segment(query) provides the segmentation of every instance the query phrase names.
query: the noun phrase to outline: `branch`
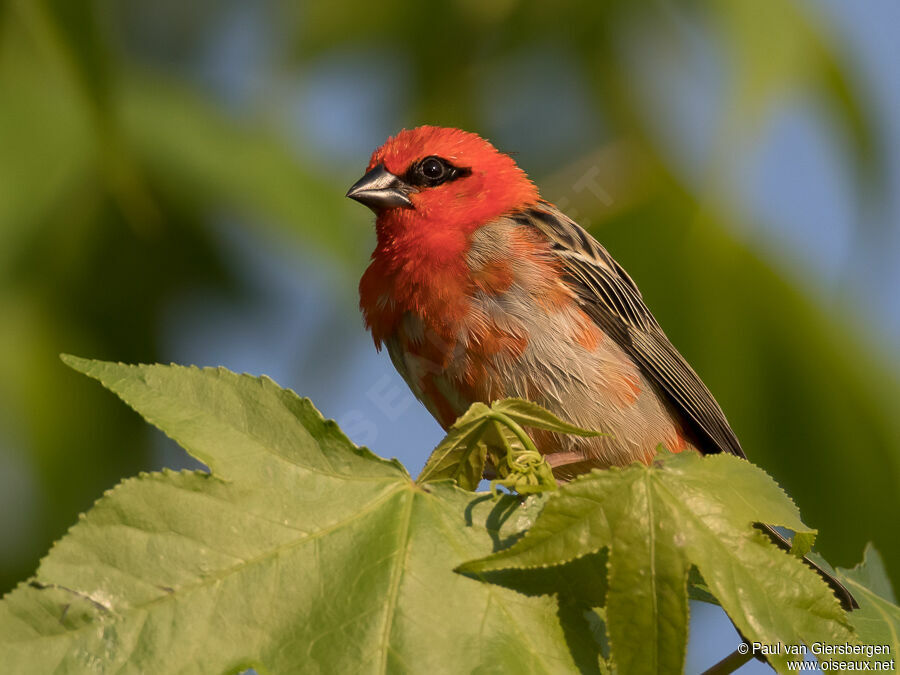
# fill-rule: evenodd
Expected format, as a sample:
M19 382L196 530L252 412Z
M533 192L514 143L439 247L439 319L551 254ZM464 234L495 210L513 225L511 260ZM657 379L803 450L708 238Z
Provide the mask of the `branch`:
M705 671L702 675L724 675L735 672L742 666L754 658L753 654L744 642L740 647L723 659ZM743 647L747 650L742 652L741 647Z

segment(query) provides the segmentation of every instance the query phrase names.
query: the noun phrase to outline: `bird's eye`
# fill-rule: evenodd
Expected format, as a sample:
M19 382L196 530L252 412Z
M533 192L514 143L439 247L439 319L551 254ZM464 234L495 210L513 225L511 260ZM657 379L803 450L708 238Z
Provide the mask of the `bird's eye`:
M433 155L411 163L403 177L405 183L418 188L430 188L471 175L471 169L464 167L456 167L447 160Z
M438 158L434 157L429 157L422 161L420 166L420 170L424 177L431 181L438 181L442 179L448 167Z

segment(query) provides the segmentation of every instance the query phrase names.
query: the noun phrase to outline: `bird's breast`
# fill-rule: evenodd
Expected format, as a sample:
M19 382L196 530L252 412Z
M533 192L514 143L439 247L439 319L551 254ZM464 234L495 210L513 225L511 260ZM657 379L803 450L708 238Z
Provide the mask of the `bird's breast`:
M394 364L414 392L445 429L475 401L487 403L506 397L520 397L539 403L564 419L609 434L601 439L582 440L550 434L536 434L536 441L543 453L582 453L597 465L624 464L649 457L660 442L675 450L684 447L679 429L663 399L625 351L584 312L564 280L545 243L511 222L475 231L465 258L465 284L457 295L429 305L425 312L415 306L400 306L384 339Z

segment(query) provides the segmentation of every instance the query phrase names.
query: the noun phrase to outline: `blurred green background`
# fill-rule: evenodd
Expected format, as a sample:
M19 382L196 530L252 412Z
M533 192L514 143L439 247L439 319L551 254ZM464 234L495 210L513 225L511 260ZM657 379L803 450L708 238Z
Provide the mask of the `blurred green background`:
M467 127L512 152L550 198L591 230L634 276L661 324L719 399L751 459L771 473L800 506L806 522L820 529L819 549L834 565L854 565L869 539L883 552L895 582L900 580L900 379L900 89L897 4L889 0L800 2L697 0L681 2L454 0L441 3L372 2L3 0L0 11L0 591L28 575L47 548L106 488L141 470L190 464L185 455L103 389L61 365L59 352L130 362L178 361L265 373L313 400L355 439L417 471L442 432L407 392L384 354L376 355L359 319L355 287L373 245L370 213L342 197L378 144L402 127L427 123Z

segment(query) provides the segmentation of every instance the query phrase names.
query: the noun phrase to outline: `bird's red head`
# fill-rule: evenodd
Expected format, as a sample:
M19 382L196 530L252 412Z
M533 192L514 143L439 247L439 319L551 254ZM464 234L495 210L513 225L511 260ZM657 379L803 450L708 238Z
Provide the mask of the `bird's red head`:
M465 257L473 231L507 213L529 206L539 199L537 189L515 162L478 135L451 128L424 126L402 131L373 152L366 174L347 192L348 196L370 207L376 214L377 243L371 264L360 282L361 306L377 346L394 331L404 311L412 311L433 321L432 329L449 331L466 313L467 276Z
M391 138L373 153L365 176L352 187L347 195L371 207L378 215L378 227L397 235L411 228L428 227L467 233L505 213L529 205L538 199L537 189L515 162L478 135L453 128L422 126L411 130L404 130Z

